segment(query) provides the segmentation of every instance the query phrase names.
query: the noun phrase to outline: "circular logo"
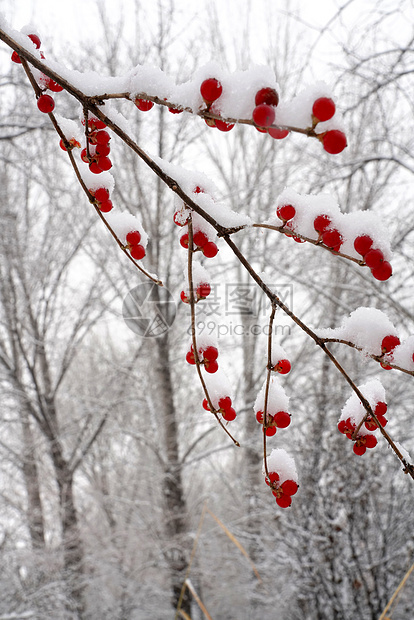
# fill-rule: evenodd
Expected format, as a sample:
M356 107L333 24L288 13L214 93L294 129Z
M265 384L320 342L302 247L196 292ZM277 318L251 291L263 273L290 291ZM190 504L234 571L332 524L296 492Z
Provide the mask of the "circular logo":
M164 287L161 287L151 282L144 282L129 291L123 301L122 314L126 325L135 333L142 337L148 338L161 336L167 332L174 322L176 314L176 304L169 290Z

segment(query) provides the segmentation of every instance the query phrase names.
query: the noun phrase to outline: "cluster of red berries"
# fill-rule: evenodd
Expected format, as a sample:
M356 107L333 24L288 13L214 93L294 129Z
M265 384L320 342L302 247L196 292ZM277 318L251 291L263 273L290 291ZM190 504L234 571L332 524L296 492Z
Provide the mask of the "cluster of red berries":
M227 421L233 421L236 417L236 412L232 406L232 399L228 396L224 396L218 399L218 406L216 412L221 414L223 418ZM203 408L207 411L211 411L208 401L204 399L202 404Z
M43 92L37 99L37 108L43 113L51 113L55 107L55 103L52 96ZM44 74L40 74L40 80L43 91L48 90L55 92L60 92L64 89L59 84ZM40 38L35 34L31 34L27 35L32 41L38 50L40 48L41 44ZM18 64L21 64L20 56L14 51L11 57L12 61ZM41 56L44 60L44 55L41 51Z
M272 436L276 434L278 428L286 428L290 425L291 417L289 413L285 411L279 411L272 415L268 412L267 415L267 421L266 428L264 429L267 436ZM264 420L264 416L263 411L257 411L256 414L256 421L263 425Z
M209 239L208 235L204 232L195 228L193 235L193 251L200 250L206 258L212 258L216 256L218 252L218 248L215 242ZM187 210L189 214L189 210L184 205L184 208L174 213L174 223L178 226L183 227L187 226L188 219ZM189 245L189 237L188 232L184 231L180 238L180 243L183 248L188 249ZM204 193L203 189L198 186L194 189L193 193Z
M217 359L219 354L218 350L215 346L209 345L204 348L200 347L198 350L198 359L200 363L204 365L205 370L209 373L215 373L218 369L218 364ZM195 365L196 362L193 345L191 345L190 349L187 353L186 357L186 361L190 364Z
M296 481L288 479L281 483L280 482L280 477L279 473L273 471L269 471L269 476L265 478L265 482L271 489L272 493L275 497L278 506L284 508L290 507L292 502L292 497L297 491L299 487Z
M345 420L341 420L338 424L338 430L348 438L354 442L353 450L356 455L363 455L367 449L373 449L377 444L376 436L372 434L378 427L373 417L368 415L364 423L365 429L370 432L364 432L361 427L356 438L352 437L357 427L357 423L350 417ZM385 426L387 422L385 415L387 408L387 403L380 401L375 405L374 413L382 427Z
M382 251L373 247L373 239L368 235L360 235L354 241L354 247L357 252L363 256L365 263L371 270L371 272L375 279L382 281L387 280L392 274L392 267L390 263L384 259L384 255ZM326 214L321 214L316 216L313 222L313 226L319 237L319 242L335 252L339 252L344 241L344 237L338 229L332 225L332 220L330 216ZM296 214L296 208L291 204L282 204L277 209L277 216L282 220L283 224L287 228L286 235L291 236L297 241L303 242L304 241L290 232L292 224L291 223Z
M97 203L97 205L101 212L106 213L112 210L113 206L108 189L104 187L100 187L96 189L89 189L89 191L94 197Z
M356 238L354 242L354 248L363 258L366 264L371 270L372 275L377 279L383 281L388 279L392 274L392 269L391 265L388 261L384 260L384 256L382 251L374 247L372 238L368 235L361 235Z
M342 152L347 145L346 135L341 131L335 129L322 133L317 136L322 143L324 150L331 154L338 154ZM329 120L334 116L336 109L335 103L331 98L325 97L320 97L313 103L312 112L313 128L320 122L323 122Z
M259 89L255 96L255 107L253 111L252 117L258 131L269 134L273 139L283 139L289 134L288 130L270 127L275 121L276 114L275 109L279 102L279 96L276 90L270 87Z
M131 256L136 260L140 260L145 257L146 252L144 247L141 243L141 235L139 231L134 230L127 233L126 238L126 244Z
M106 126L104 122L94 117L88 119L88 127L87 140L88 146L81 151L81 160L88 164L91 172L95 174L99 174L104 171L108 171L112 167L112 163L108 156L110 153L110 147L109 143L111 138L108 132L105 130Z

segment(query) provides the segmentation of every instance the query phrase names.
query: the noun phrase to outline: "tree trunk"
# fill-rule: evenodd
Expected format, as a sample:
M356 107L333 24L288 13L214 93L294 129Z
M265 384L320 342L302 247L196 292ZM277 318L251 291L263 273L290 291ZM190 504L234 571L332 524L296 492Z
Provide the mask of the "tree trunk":
M169 346L168 333L157 340L157 365L159 406L164 435L164 443L166 451L163 484L163 494L165 510L165 532L168 545L165 555L169 567L172 591L172 604L175 609L178 604L188 562L188 532L187 509L182 483L182 466L179 456L178 427L176 410L174 404L171 374L171 366L169 360ZM191 610L189 593L187 589L180 608L189 615Z

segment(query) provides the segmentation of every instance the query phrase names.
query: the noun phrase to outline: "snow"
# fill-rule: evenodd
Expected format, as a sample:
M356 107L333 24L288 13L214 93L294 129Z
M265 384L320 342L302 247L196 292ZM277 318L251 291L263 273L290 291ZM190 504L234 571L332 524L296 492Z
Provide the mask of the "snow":
M267 465L269 473L271 472L275 472L279 474L279 483L282 484L287 480L292 480L298 483L298 475L294 459L283 449L273 449L267 459ZM263 472L265 475L265 470L263 467Z
M275 366L279 361L284 359L289 360L289 357L284 349L281 345L273 344L272 343L272 347L271 360L272 366Z
M270 376L267 406L267 413L274 416L277 412L282 411L288 412L289 404L289 398L280 384L278 379L274 376ZM265 400L266 380L258 394L254 406L254 412L264 411Z
M357 427L367 414L367 412L363 406L356 393L354 392L347 400L341 412L339 421L350 419ZM386 396L384 387L378 379L373 379L358 387L359 390L368 401L372 409L375 410L375 407L378 402L386 402ZM365 428L361 429L361 433L365 435L375 433L375 431L369 431Z
M414 347L414 336L410 336L398 346L394 350L392 354L393 361L392 363L400 367L412 372L414 371L414 363L413 359Z
M389 237L389 232L378 217L374 214L366 211L362 212L358 211L347 213L342 213L336 200L330 194L306 195L301 195L291 188L285 188L276 200L275 214L264 223L275 226L279 226L283 223L276 215L277 207L290 204L295 207L296 213L293 219L288 222L288 228L297 233L314 240L319 240L313 224L316 217L320 215L328 215L332 221L330 228L338 229L344 240L341 248L341 252L355 258L362 259L361 255L356 252L353 245L356 237L365 234L370 236L373 240L373 248L379 249L383 252L385 260L390 261L392 255Z
M362 349L366 353L371 355L380 356L382 352L381 345L383 338L388 335L397 335L394 326L387 316L381 310L374 308L360 307L352 312L349 317L344 318L341 326L337 328L316 329L315 331L320 338L331 338L343 340L351 342Z
M67 140L69 141L73 138L77 140L81 144L85 139L84 131L79 125L78 123L72 120L55 113L55 117L58 124L60 128L64 134Z
M141 235L140 245L146 248L148 240L148 235L144 230L140 218L132 214L119 212L113 210L106 214L105 215L105 219L114 231L121 242L126 246L126 236L129 232L138 231Z
M152 158L160 167L165 173L176 181L187 195L191 196L192 200L211 216L220 225L227 228L250 225L251 220L248 216L236 213L223 204L215 201L213 195L218 192L213 182L205 175L199 172L190 171L178 165L169 162L158 157L153 156ZM194 193L194 189L198 186L206 191L203 193ZM209 193L211 189L213 196Z
M232 393L229 381L223 369L219 366L218 370L214 373L209 373L202 369L203 377L211 400L214 408L218 408L218 403L219 399L225 396L232 398Z
M102 172L99 174L95 174L90 171L88 164L80 160L78 166L81 177L85 184L88 189L94 191L97 189L102 187L107 189L111 193L113 190L115 183L114 179L111 173L107 172Z

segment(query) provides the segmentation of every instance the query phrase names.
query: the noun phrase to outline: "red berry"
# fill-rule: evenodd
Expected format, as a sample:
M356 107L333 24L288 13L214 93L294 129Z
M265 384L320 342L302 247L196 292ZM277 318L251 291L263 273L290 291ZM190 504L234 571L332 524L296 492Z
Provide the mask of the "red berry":
M339 154L344 150L347 145L346 137L344 133L338 130L332 130L323 135L323 146L324 150L331 154Z
M207 360L204 364L205 370L209 373L215 373L218 369L218 365L217 361L211 361Z
M140 243L141 239L141 234L137 231L131 231L127 233L126 237L126 241L130 246L137 245Z
M193 236L193 240L194 244L198 247L202 247L208 242L208 238L206 234L201 231L196 231Z
M202 252L206 257L211 258L215 257L218 253L218 249L217 245L213 242L209 241L202 248Z
M137 245L130 248L130 253L132 257L136 260L141 260L145 255L145 248L141 245Z
M384 259L384 257L382 251L378 249L370 249L364 257L366 265L372 269L374 269L380 266Z
M265 431L266 436L273 436L276 434L277 430L276 426L271 426L264 429Z
M39 49L41 44L40 38L35 34L29 34L28 36L32 41L35 45L37 49Z
M328 228L332 222L331 218L328 215L322 214L318 216L317 216L314 221L314 227L316 231L320 233L324 233Z
M91 191L98 202L104 202L108 200L109 198L109 192L106 188L102 187L99 187L98 189L93 192L90 190Z
M286 480L286 481L282 483L280 487L284 494L291 496L295 494L298 490L298 483L292 480Z
M180 296L181 300L185 303L190 303L190 299L184 291L181 291Z
M90 164L87 154L87 149L85 148L83 149L82 150L80 155L83 162Z
M218 129L223 132L227 132L234 128L234 123L228 123L222 120L216 119L215 120L215 125L217 128Z
M196 187L193 191L193 193L205 193L204 188L203 190L200 186L196 186Z
M196 292L198 300L199 299L203 299L207 298L211 291L211 287L209 283L202 283L197 287Z
M388 353L394 350L396 346L401 345L400 340L397 336L393 335L388 335L382 339L381 347L382 353Z
M356 238L354 242L354 248L357 252L363 256L365 256L370 249L371 249L373 242L372 238L368 235L363 235L356 237Z
M355 442L354 447L353 445L353 450L356 455L362 455L366 452L366 448L365 445Z
M207 398L203 399L202 405L205 410L210 411L210 409L207 399L205 399Z
M260 127L268 127L274 123L275 117L275 112L274 107L266 104L260 104L254 109L253 114L253 119L254 123Z
M277 497L276 498L276 503L277 503L279 507L285 508L290 507L290 506L292 502L291 497L288 495L284 495L284 494Z
M179 114L183 112L183 110L182 109L172 108L168 108L169 112L171 112L173 114Z
M215 119L205 118L205 123L210 127L215 128L216 126L216 121Z
M277 215L281 220L286 221L290 220L295 216L296 212L295 208L293 205L287 204L288 205L283 205L278 207L277 210Z
M313 116L320 121L326 121L330 119L334 116L335 112L335 104L333 100L329 98L325 97L321 97L315 101L313 105L312 112Z
M151 101L146 100L137 98L134 103L138 109L145 112L145 111L149 111L154 105L155 104Z
M188 233L185 233L181 236L180 241L181 246L187 249L189 246L189 238Z
M44 94L38 98L37 102L37 106L40 111L44 113L51 113L55 107L55 103L53 98L50 95Z
M231 408L232 404L232 401L230 397L228 396L226 396L219 399L218 404L219 408L225 411Z
M377 444L377 440L375 436L373 435L366 435L365 438L365 443L366 447L371 449L375 447Z
M98 205L98 207L102 213L103 212L106 213L112 210L113 206L111 199L106 201L102 202Z
M108 156L110 152L110 148L109 144L99 144L99 142L96 146L95 151L96 155L100 157Z
M258 411L256 414L256 420L261 424L263 424L263 411Z
M371 272L374 278L380 281L384 281L390 278L392 274L392 268L391 264L387 261L383 261L380 265L375 268L371 268Z
M95 136L95 140L97 144L107 144L110 140L111 138L108 132L104 130L98 130Z
M194 353L193 351L188 351L186 355L186 360L189 364L194 365L196 364Z
M63 91L63 87L58 84L58 83L51 79L49 79L47 85L48 89L52 91L53 92L59 92Z
M102 170L95 161L93 161L89 164L89 168L92 173L96 174L100 174L102 171Z
M210 344L203 352L203 357L204 359L209 361L213 361L217 360L218 356L218 349Z
M376 405L375 410L374 412L377 417L380 416L384 416L387 411L387 405L385 402L381 401L379 401Z
M106 171L110 169L112 167L112 163L110 159L108 157L104 156L103 157L99 157L97 163L99 167L102 171Z
M325 231L322 235L322 242L328 247L337 251L338 251L342 243L343 239L341 233L336 229L330 229Z
M62 139L60 139L59 145L61 149L65 151L67 150L65 145Z
M233 421L236 417L236 411L233 409L235 408L230 407L229 409L225 410L222 414L223 418L227 421Z
M188 215L182 211L178 211L174 213L173 220L175 224L179 226L183 226L187 223L188 219Z
M255 105L258 106L262 104L272 105L276 107L279 102L279 97L277 91L273 88L268 87L260 89L256 94L255 99Z
M269 126L268 133L272 138L277 139L282 139L286 137L289 133L289 131L284 129L270 127Z
M291 420L291 416L287 412L283 411L278 411L273 417L273 419L275 423L278 428L287 428L290 424Z
M11 58L12 61L18 64L21 64L21 60L19 55L18 55L16 51L13 51Z
M279 474L276 472L271 472L270 470L269 475L269 479L265 478L265 482L269 485L269 480L272 484L279 481Z
M200 93L204 100L207 104L211 103L217 100L221 96L222 92L222 85L216 78L210 78L203 81L200 87Z
M279 360L277 364L275 365L273 369L281 374L287 374L290 372L291 368L291 363L286 359L281 359L283 360Z

